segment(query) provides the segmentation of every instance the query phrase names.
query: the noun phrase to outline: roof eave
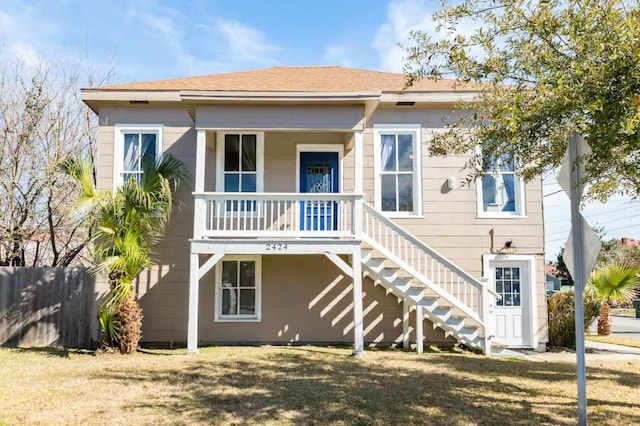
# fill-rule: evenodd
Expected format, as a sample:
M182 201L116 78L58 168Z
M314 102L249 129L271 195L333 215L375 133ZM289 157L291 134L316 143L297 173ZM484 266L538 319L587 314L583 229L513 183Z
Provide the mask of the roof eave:
M380 100L380 104L395 104L399 102L412 102L424 104L454 104L460 102L473 102L477 100L478 91L436 91L428 92L407 91L403 92L386 92L381 95Z
M363 92L315 92L293 91L213 91L191 90L181 90L180 95L181 99L187 101L293 101L359 101L376 100L380 98L381 92L377 91Z

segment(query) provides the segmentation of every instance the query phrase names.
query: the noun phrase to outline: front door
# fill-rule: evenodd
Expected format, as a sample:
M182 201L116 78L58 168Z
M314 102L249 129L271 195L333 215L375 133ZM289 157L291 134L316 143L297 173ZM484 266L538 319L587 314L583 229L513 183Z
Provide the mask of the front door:
M299 180L300 184L299 193L339 193L339 160L337 152L300 152L300 161ZM301 201L300 218L300 229L306 231L333 230L337 229L337 203L332 201Z
M496 301L495 316L495 342L506 346L531 347L530 323L529 276L528 263L511 261L507 262L494 261L490 263L491 274L496 291L502 298Z

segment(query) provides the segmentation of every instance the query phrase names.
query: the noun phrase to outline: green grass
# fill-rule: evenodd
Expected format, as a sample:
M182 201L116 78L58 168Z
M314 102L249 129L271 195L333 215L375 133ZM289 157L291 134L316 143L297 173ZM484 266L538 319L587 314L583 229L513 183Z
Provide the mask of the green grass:
M635 309L631 308L632 309L622 308L613 308L610 310L610 314L618 316L631 317L635 318Z
M205 347L198 356L186 356L183 350L152 350L127 356L99 355L54 349L30 350L0 348L0 422L10 425L89 424L262 424L279 425L348 424L385 425L414 424L443 425L540 425L572 425L576 423L575 365L569 363L518 361L464 353L432 353L420 355L394 350L369 351L364 358L352 358L348 348L298 347ZM640 361L588 361L589 418L592 423L605 425L640 424Z

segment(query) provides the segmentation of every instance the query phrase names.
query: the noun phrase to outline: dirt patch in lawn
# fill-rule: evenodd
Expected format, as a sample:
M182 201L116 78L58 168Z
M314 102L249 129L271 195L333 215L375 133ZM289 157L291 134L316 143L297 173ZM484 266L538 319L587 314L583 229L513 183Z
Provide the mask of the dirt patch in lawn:
M576 423L575 368L572 364L493 358L470 354L436 353L419 355L400 351L369 351L364 358L352 358L347 348L299 347L205 347L198 356L186 356L183 350L157 350L125 356L92 354L61 350L27 350L0 348L0 424L356 424L422 424L439 425L506 424L512 425L541 424L568 425ZM589 420L595 424L640 424L640 361L597 361L588 364Z

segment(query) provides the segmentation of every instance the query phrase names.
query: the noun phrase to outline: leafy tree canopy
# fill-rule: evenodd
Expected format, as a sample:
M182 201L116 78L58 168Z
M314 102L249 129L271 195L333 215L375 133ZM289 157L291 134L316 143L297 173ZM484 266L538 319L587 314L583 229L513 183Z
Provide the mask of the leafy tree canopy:
M487 155L509 154L518 161L525 179L529 180L559 165L566 150L567 138L576 131L583 134L594 152L587 164L585 180L590 184L589 195L602 200L617 192L640 196L640 8L637 0L467 0L453 4L443 1L442 9L434 15L435 28L413 32L407 50L405 69L410 84L418 78L453 78L480 91L475 102L462 103L462 107L479 112L450 122L450 131L437 137L429 148L434 156L474 152L477 145L482 144ZM488 166L473 158L468 162L473 177L485 172ZM469 128L471 132L459 131Z

